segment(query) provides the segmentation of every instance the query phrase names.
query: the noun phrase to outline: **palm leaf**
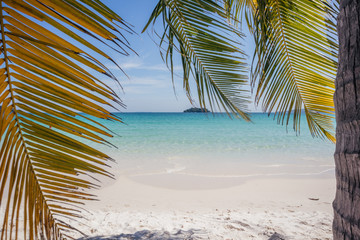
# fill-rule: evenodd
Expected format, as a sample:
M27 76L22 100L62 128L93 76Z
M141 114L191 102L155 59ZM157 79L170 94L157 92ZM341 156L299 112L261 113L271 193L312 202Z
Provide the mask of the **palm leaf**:
M0 96L1 135L0 146L0 206L3 213L1 239L23 238L28 239L62 239L70 235L75 229L66 223L65 218L80 218L78 204L83 204L84 200L94 199L93 195L83 191L97 186L86 176L96 174L112 176L105 168L110 158L105 154L82 143L81 138L108 145L103 136L112 136L102 124L90 124L89 122L97 123L91 117L96 117L116 121L122 121L105 109L122 106L121 100L110 88L96 77L102 75L117 81L111 72L99 61L99 57L113 61L105 52L98 47L98 42L126 55L131 50L121 32L132 31L121 18L97 0L29 0L23 1L6 0L0 1L1 11L1 41ZM20 229L24 230L24 236L18 235ZM68 42L62 36L73 39ZM24 226L19 225L21 218Z
M250 26L254 36L256 48L256 52L253 69L252 84L256 91L256 103L263 102L263 111L275 112L279 122L288 124L291 117L293 118L293 126L296 131L300 131L300 120L303 109L310 129L313 136L325 137L334 142L334 108L333 104L334 82L337 66L337 36L334 17L334 8L320 0L268 0L266 1L257 1L253 14L253 26Z
M248 115L246 114L248 101L248 92L244 87L247 83L247 76L245 60L245 54L241 51L239 42L235 40L242 36L240 32L234 29L227 21L227 16L224 9L217 1L197 0L160 0L154 10L144 30L148 28L151 23L155 23L157 19L161 17L164 25L164 32L160 36L160 44L161 54L172 72L174 71L173 64L174 51L177 51L180 55L183 68L183 86L188 95L189 100L192 102L190 82L191 75L195 80L200 107L205 108L208 103L211 109L217 108L232 112L249 121Z
M247 20L248 26L252 26L252 14L254 10L255 10L257 5L257 1L253 0L223 0L226 13L230 22L237 28L242 27L243 21L243 20Z

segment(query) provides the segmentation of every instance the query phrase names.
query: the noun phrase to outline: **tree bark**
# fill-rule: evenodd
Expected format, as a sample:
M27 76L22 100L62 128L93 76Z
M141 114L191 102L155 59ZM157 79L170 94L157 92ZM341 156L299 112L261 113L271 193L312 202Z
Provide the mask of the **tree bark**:
M335 160L337 186L335 199L333 203L334 212L333 231L334 240L360 240L360 28L360 0L340 0L340 12L338 18L339 52L339 62L338 71L335 83L336 89L334 96L335 109L336 113L336 134L337 142L334 156Z

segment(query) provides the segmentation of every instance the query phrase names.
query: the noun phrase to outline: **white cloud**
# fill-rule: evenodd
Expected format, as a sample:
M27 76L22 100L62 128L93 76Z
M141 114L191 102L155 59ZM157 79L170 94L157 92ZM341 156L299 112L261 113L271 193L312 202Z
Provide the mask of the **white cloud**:
M158 77L130 77L130 80L123 81L122 83L124 86L128 86L130 85L134 86L143 85L148 85L154 87L163 87L165 84L165 86L169 85L165 83L168 81L162 76Z
M151 65L151 60L148 56L144 61L144 58L136 57L129 57L124 61L117 61L119 62L119 66L125 71L130 70L143 70L156 71L160 71L169 72L169 70L165 63L159 63ZM113 64L111 66L110 63L107 67L112 70L118 70L117 66ZM180 71L183 67L179 65L175 65L174 68L175 71Z
M132 69L136 69L140 67L141 67L140 63L132 62L126 62L128 63L124 63L120 64L120 67L124 70Z

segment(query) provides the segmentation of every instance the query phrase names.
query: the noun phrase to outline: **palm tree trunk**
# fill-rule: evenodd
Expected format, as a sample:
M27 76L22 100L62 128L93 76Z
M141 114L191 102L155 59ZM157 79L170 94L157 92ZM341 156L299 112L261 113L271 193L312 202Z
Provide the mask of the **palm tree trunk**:
M336 173L337 185L336 196L333 203L334 213L333 232L334 240L360 240L360 0L340 0L340 13L338 17L339 49L339 60L338 73L336 79L336 89L334 97L337 124L336 135L337 140L335 154Z

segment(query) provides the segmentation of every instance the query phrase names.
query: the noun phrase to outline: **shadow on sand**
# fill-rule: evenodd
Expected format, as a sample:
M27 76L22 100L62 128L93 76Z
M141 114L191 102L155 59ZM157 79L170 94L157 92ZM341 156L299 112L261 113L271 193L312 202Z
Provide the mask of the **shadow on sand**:
M79 240L202 240L209 239L206 233L200 230L191 230L186 231L180 230L175 234L171 234L168 232L155 231L151 231L147 230L139 231L133 234L122 234L110 236L105 236L87 237L77 239ZM286 240L288 239L284 236L275 232L274 234L270 236L269 240Z
M207 234L199 230L190 230L186 231L180 230L174 234L168 233L170 232L142 230L137 232L133 234L122 234L110 236L105 236L85 237L77 239L79 240L194 240L209 239L204 237Z

